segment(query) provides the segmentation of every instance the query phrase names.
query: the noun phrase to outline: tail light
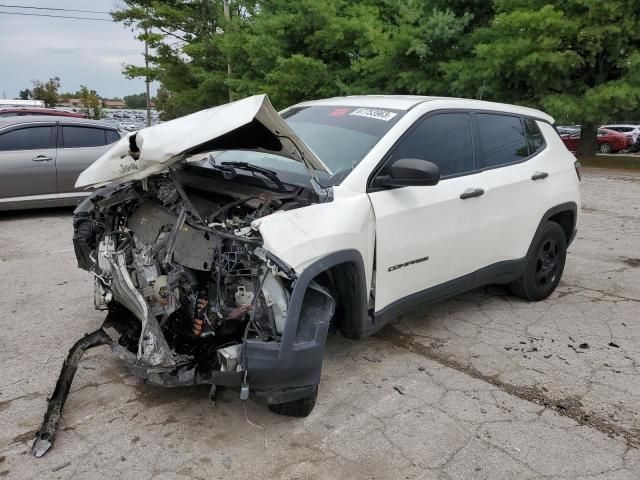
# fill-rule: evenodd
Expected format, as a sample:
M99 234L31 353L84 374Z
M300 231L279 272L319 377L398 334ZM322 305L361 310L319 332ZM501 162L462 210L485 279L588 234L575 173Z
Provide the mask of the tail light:
M574 167L576 172L577 178L578 176L579 181L581 181L581 164L577 159L574 163Z

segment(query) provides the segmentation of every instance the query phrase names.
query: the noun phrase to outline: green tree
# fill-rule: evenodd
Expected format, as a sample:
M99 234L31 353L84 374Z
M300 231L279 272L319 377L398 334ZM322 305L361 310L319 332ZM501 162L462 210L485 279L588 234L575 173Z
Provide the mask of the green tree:
M31 98L32 98L32 91L29 89L19 90L19 99L23 100L27 100Z
M103 115L102 101L95 90L90 90L87 86L81 85L80 89L77 93L77 97L80 99L82 107L81 106L81 111L86 114L88 118L95 119L101 119Z
M469 58L454 59L441 65L452 94L531 105L542 108L554 115L557 121L582 124L582 132L579 154L593 153L597 126L604 122L613 121L640 107L640 12L634 2L623 0L568 0L551 4L545 0L494 0L496 14L488 26L476 30L464 40L471 46L472 54Z
M58 100L58 91L60 87L60 77L53 77L44 83L38 80L33 80L32 98L38 100L43 100L46 107L55 107Z
M161 81L162 91L158 95L158 104L164 119L227 102L229 86L236 98L266 91L278 108L303 100L327 96L361 93L446 93L448 88L438 67L440 63L459 57L464 52L459 47L460 38L473 28L487 24L492 14L492 5L482 0L301 0L294 2L287 0L231 1L231 19L228 23L222 16L222 0L124 0L124 8L112 13L114 19L144 31L137 37L148 42L153 53L148 56L150 68L127 65L124 73L129 77L143 77L148 75ZM227 61L231 64L233 73L230 79L227 73Z
M143 93L124 96L123 99L126 104L128 108L138 109L142 108L146 108L146 95L143 91Z
M152 80L160 80L165 90L171 98L170 117L166 109L162 114L163 120L220 104L228 101L227 68L226 56L220 49L220 39L224 33L224 25L222 1L200 0L124 0L122 9L112 12L113 18L142 32L137 37L142 41L147 41L151 52L148 56L149 68L127 64L124 71L125 75L130 78L148 77ZM234 2L234 15L246 14L242 2Z

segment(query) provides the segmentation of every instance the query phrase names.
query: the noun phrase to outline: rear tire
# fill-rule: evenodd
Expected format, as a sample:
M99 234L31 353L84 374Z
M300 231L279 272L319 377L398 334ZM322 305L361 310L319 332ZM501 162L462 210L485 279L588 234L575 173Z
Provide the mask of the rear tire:
M268 405L268 409L277 414L294 417L307 417L312 411L316 403L318 391L318 386L316 385L313 391L310 395L294 401L278 404Z
M548 297L556 288L561 278L566 260L567 242L563 229L556 222L547 222L542 228L527 260L525 270L522 276L509 285L511 292L516 296L531 301L539 301Z
M612 144L607 142L604 142L600 144L598 148L599 152L605 154L611 153L613 152L613 148Z

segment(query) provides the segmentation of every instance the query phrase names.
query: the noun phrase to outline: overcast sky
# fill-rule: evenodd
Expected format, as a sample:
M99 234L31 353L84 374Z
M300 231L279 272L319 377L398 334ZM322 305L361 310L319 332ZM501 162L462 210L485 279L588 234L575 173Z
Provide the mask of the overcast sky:
M121 97L129 94L143 92L145 87L143 79L127 80L122 74L122 64L143 64L143 44L135 39L135 33L121 24L108 22L0 14L0 96L4 94L8 98L16 98L20 89L31 88L33 79L46 80L57 75L61 80L61 92L76 92L82 84L94 89L103 97ZM5 0L2 4L102 11L111 11L118 4L117 0ZM16 12L105 18L106 15L72 12L49 11L0 7L0 12ZM152 84L152 95L156 86Z

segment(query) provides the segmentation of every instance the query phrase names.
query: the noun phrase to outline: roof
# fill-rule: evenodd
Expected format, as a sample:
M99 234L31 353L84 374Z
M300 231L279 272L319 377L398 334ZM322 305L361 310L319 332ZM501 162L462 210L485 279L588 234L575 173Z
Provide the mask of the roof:
M334 97L325 99L315 100L301 103L297 106L316 105L326 105L370 107L386 108L402 110L408 110L418 104L423 102L441 98L437 97L406 95L353 95L355 96Z
M52 123L88 125L104 127L112 129L117 129L101 121L73 117L46 115L21 115L23 116L0 117L0 129L19 124L40 123Z
M420 104L428 102L434 102L434 107L441 108L463 108L483 110L500 111L534 117L553 123L553 118L544 112L531 108L515 105L470 99L450 97L405 95L358 95L352 96L336 97L299 103L297 106L323 105L334 106L353 106L375 108L384 108L402 110L409 110Z

